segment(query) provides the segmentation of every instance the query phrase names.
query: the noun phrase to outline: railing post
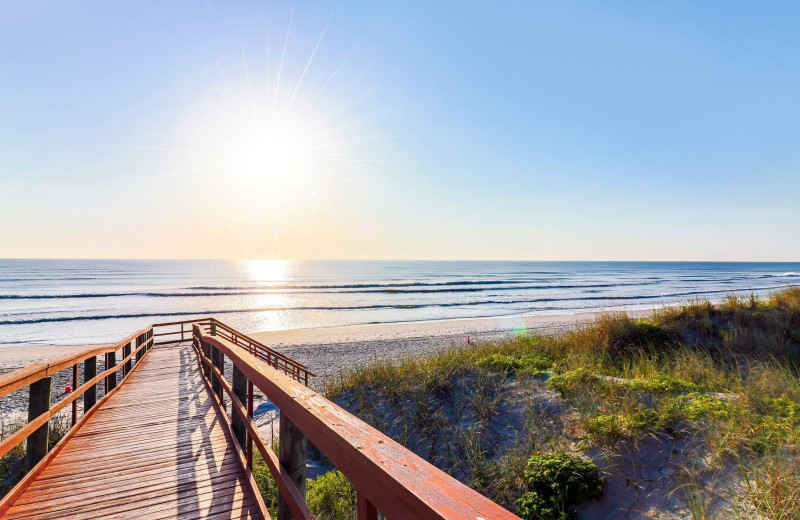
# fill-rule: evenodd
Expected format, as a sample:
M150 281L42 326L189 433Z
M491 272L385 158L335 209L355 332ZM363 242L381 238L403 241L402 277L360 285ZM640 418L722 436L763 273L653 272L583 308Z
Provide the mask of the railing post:
M357 520L377 520L377 510L373 504L369 502L365 496L359 491L357 491Z
M217 335L217 329L216 322L212 321L211 320L210 329L210 335L215 336Z
M136 352L137 352L135 356L136 360L137 365L140 361L143 354L143 351L139 350L139 348L143 343L143 335L139 335L136 339Z
M248 418L252 420L253 416L253 406L254 386L252 382L248 380L247 397L247 414ZM247 464L249 469L252 470L253 464L253 438L249 433L247 436Z
M32 421L50 409L51 391L52 377L45 377L31 384L29 390L28 422ZM26 445L26 468L28 472L47 454L49 441L49 421L46 422L27 438Z
M132 359L127 359L123 366L123 378L126 377L132 368ZM131 346L131 342L128 342L123 348L123 359L127 358L131 354L132 350Z
M307 441L306 437L290 420L285 414L281 412L279 428L279 460L302 496L305 497L306 487L306 463ZM278 502L278 520L294 520L293 516L286 500L279 493Z
M201 344L201 348L204 359L205 360L202 367L204 373L207 379L211 379L211 373L210 368L208 363L211 359L211 348L209 343L202 341Z
M88 388L83 395L84 405L84 414L88 412L92 406L96 405L97 397L97 388L95 383ZM97 360L95 356L87 358L84 362L84 382L89 381L97 375Z
M243 403L247 402L248 396L248 380L234 362L233 369L233 379L232 383L233 391L239 400ZM245 448L246 436L247 430L243 421L238 413L232 413L232 429L241 447Z
M116 369L114 372L108 375L106 379L107 383L107 392L116 388L117 384L117 374ZM116 351L107 354L107 358L106 369L116 366Z
M224 355L220 350L212 345L211 348L211 356L212 364L218 369L220 374L224 376ZM223 390L220 378L215 374L213 374L212 381L212 388L222 403L223 400Z
M72 368L73 368L72 375L72 391L75 391L79 385L78 384L79 370L78 363L75 363ZM71 402L72 414L71 423L73 427L76 423L78 414L77 407L77 398Z

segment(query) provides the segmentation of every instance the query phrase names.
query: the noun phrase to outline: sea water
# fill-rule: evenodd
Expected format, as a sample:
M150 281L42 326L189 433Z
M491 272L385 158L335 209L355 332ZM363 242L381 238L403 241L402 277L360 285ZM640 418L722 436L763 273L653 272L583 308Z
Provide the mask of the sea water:
M151 323L214 316L246 332L378 323L519 315L564 314L603 310L642 309L700 299L719 300L728 295L764 294L779 288L800 284L800 263L624 262L515 262L399 261L298 261L263 260L245 261L181 260L22 260L0 260L0 346L35 344L90 344L112 342Z

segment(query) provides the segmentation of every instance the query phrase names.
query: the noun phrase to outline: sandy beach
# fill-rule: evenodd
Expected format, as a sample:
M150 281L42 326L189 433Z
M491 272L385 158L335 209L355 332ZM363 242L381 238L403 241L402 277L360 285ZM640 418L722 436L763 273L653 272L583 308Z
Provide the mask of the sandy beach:
M252 333L252 337L307 365L317 375L312 384L318 389L325 380L350 367L373 360L392 359L420 356L453 346L467 345L467 337L474 343L494 340L525 331L532 331L540 333L558 333L592 321L601 313L588 313L448 320L438 321L390 323ZM0 375L31 364L40 362L86 347L82 346L33 346L0 348ZM632 316L646 316L652 310L627 312Z
M474 343L500 339L525 331L541 333L559 333L593 321L602 313L593 312L573 314L525 316L361 325L341 327L255 333L253 337L308 366L317 376L311 384L318 389L327 379L348 368L373 360L396 359L421 356L455 346L467 346L467 339ZM652 310L627 312L631 317L642 317L650 314Z
M472 344L501 339L525 331L541 333L559 333L592 321L601 313L592 313L507 317L415 322L388 323L251 333L252 337L308 366L318 376L310 380L310 386L319 391L329 379L352 367L375 360L397 359L422 356L454 346L466 346L468 337ZM0 375L35 363L39 363L87 347L83 346L33 346L0 348ZM8 421L25 415L27 408L27 389L22 389L7 396L0 404L0 420ZM275 407L256 392L256 422L269 439L274 431ZM64 389L70 374L67 370L54 375L53 398L59 400L64 397ZM652 310L627 312L632 316L647 316ZM79 366L80 374L82 380L82 366Z

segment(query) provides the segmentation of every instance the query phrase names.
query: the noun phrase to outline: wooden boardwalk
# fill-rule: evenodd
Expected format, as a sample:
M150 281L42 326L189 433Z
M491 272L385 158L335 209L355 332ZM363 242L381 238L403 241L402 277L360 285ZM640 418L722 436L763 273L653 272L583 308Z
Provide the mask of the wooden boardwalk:
M175 345L157 345L145 358L121 388L89 418L62 450L3 515L3 519L119 519L123 518L152 519L181 518L237 519L261 518L237 452L232 443L225 419L206 387L191 342Z
M307 367L212 317L150 325L112 344L90 347L0 375L0 398L28 389L28 422L0 441L0 458L19 446L25 448L24 475L0 500L0 519L210 519L215 520L266 519L270 517L253 478L253 455L259 454L277 489L277 515L279 519L315 520L305 496L308 443L312 443L348 480L356 490L354 512L358 520L379 520L379 512L391 519L440 520L520 520L516 516L450 476L308 387L309 377L315 376ZM254 418L254 395L257 390L280 410L278 450L261 435ZM51 418L71 412L71 427L55 445L47 425ZM52 378L63 371L71 371L75 390L54 400ZM83 399L84 414L78 415L78 399ZM98 401L98 387L107 391ZM218 406L223 397L228 406ZM80 364L84 373L79 384Z

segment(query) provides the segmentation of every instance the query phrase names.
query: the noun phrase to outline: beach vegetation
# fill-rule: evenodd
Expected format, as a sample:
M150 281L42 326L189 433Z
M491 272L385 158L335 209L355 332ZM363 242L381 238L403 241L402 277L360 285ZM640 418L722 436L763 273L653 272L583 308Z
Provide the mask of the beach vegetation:
M585 326L554 335L525 334L506 340L455 347L422 358L370 363L354 368L326 385L327 396L474 489L523 516L533 511L542 518L569 518L589 507L599 517L605 504L634 503L643 510L669 509L675 514L700 518L800 518L800 457L800 289L787 289L763 298L733 296L718 303L695 301L654 311L647 319L634 319L622 314L605 315ZM602 497L583 503L556 500L528 482L529 461L538 454L592 461L609 482Z
M537 453L529 458L524 477L528 490L517 502L518 513L525 520L570 520L578 517L573 506L591 499L599 498L602 494L603 485L596 465L591 461L572 456L563 451L555 451L550 453Z
M308 479L306 500L309 508L316 518L323 519L349 520L357 518L356 507L356 489L343 474L337 470L332 470L312 480Z

